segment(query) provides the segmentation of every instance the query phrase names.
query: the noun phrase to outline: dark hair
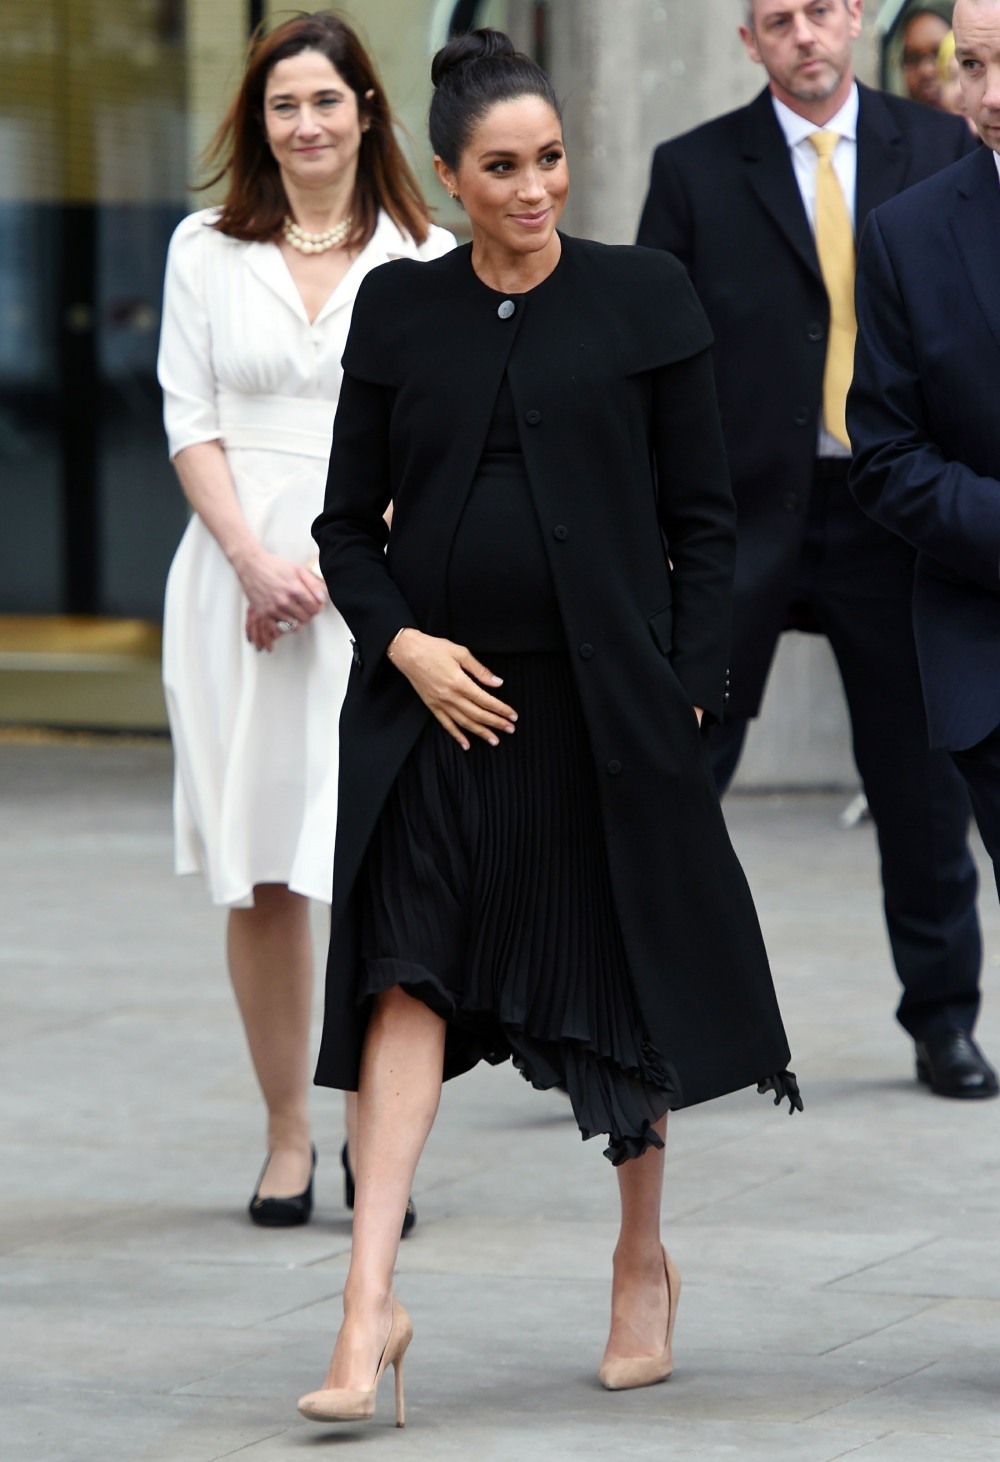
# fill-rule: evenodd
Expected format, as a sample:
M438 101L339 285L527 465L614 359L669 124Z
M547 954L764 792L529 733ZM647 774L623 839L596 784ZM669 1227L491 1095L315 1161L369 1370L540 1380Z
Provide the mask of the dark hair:
M923 17L930 17L938 19L950 27L950 21L943 9L930 5L912 7L901 16L900 33L905 33L911 23Z
M494 29L480 28L448 42L433 58L431 76L435 89L430 108L429 127L431 145L447 166L455 170L472 132L494 105L527 96L537 96L547 102L561 120L561 109L549 77L535 61L517 50L508 36Z
M365 245L374 233L379 209L383 208L400 229L421 244L428 236L429 210L395 135L391 111L373 63L353 29L330 11L296 15L269 32L262 23L251 38L243 81L205 155L207 164L218 169L202 187L207 188L228 176L229 184L216 229L240 240L269 241L278 237L288 204L279 169L268 146L264 118L264 96L268 77L277 63L310 50L324 55L356 95L359 115L369 125L362 137L353 205L352 245Z

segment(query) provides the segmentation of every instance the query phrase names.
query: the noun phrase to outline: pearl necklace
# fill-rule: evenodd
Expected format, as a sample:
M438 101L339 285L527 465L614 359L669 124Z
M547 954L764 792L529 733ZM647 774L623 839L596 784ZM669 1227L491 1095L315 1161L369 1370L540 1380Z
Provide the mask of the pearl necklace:
M332 228L320 234L311 233L302 229L290 216L286 215L282 227L283 235L288 244L301 253L306 254L322 253L340 246L346 240L354 219L350 215Z

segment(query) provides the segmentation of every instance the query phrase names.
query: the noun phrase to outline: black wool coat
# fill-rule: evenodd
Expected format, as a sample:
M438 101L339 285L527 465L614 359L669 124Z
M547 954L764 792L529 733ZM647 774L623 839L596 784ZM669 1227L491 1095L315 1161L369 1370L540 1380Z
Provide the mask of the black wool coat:
M344 360L345 378L336 420L325 509L314 526L324 577L355 638L354 663L341 720L340 792L324 1029L316 1080L321 1085L355 1088L368 1008L356 998L359 970L357 876L382 805L430 713L384 652L402 626L449 635L446 588L449 551L481 454L500 384L507 372L540 529L547 551L597 771L611 877L633 983L649 1034L686 1105L745 1086L786 1067L788 1052L753 903L725 829L692 706L719 717L725 697L735 522L711 376L709 327L682 267L659 252L563 239L560 262L548 279L509 308L473 272L469 245L431 263L393 262L372 273L360 288ZM383 511L394 502L387 553Z
M752 103L660 145L654 153L649 190L638 232L639 244L668 250L686 265L712 326L718 395L739 519L730 713L741 718L757 715L774 649L795 590L812 490L829 323L829 305L812 233L769 89L763 91ZM976 148L965 121L860 85L857 141L856 228L859 235L870 210ZM873 556L881 553L880 531L859 515L859 532L870 529Z

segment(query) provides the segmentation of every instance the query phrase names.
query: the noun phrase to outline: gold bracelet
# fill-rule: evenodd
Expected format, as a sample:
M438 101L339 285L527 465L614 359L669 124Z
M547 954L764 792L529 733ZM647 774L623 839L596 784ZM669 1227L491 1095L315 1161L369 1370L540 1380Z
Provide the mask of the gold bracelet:
M387 647L386 652L387 657L391 662L393 658L392 651L394 646L402 634L410 626L404 626L397 631Z

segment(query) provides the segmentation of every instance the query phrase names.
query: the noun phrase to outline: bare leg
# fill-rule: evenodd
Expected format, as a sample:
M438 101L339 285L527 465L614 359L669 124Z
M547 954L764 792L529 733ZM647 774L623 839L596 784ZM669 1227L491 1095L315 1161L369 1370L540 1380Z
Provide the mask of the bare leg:
M626 1161L617 1168L621 1209L621 1227L613 1259L612 1318L604 1360L658 1356L664 1348L669 1310L669 1300L661 1245L660 1226L664 1163L664 1151L650 1148L639 1158ZM667 1117L656 1124L656 1131L665 1139Z
M358 1139L352 1256L344 1293L345 1319L338 1336L324 1388L362 1389L370 1386L391 1326L392 1281L403 1219L416 1167L440 1101L446 1022L397 987L378 997L367 1034L362 1062L358 1101Z
M289 1196L302 1192L310 1180L311 1154L308 1108L309 1054L313 959L307 900L282 885L259 885L254 889L255 905L252 909L233 909L229 916L227 944L230 975L246 1033L251 1056L268 1114L267 1145L271 1158L259 1188L261 1196Z

